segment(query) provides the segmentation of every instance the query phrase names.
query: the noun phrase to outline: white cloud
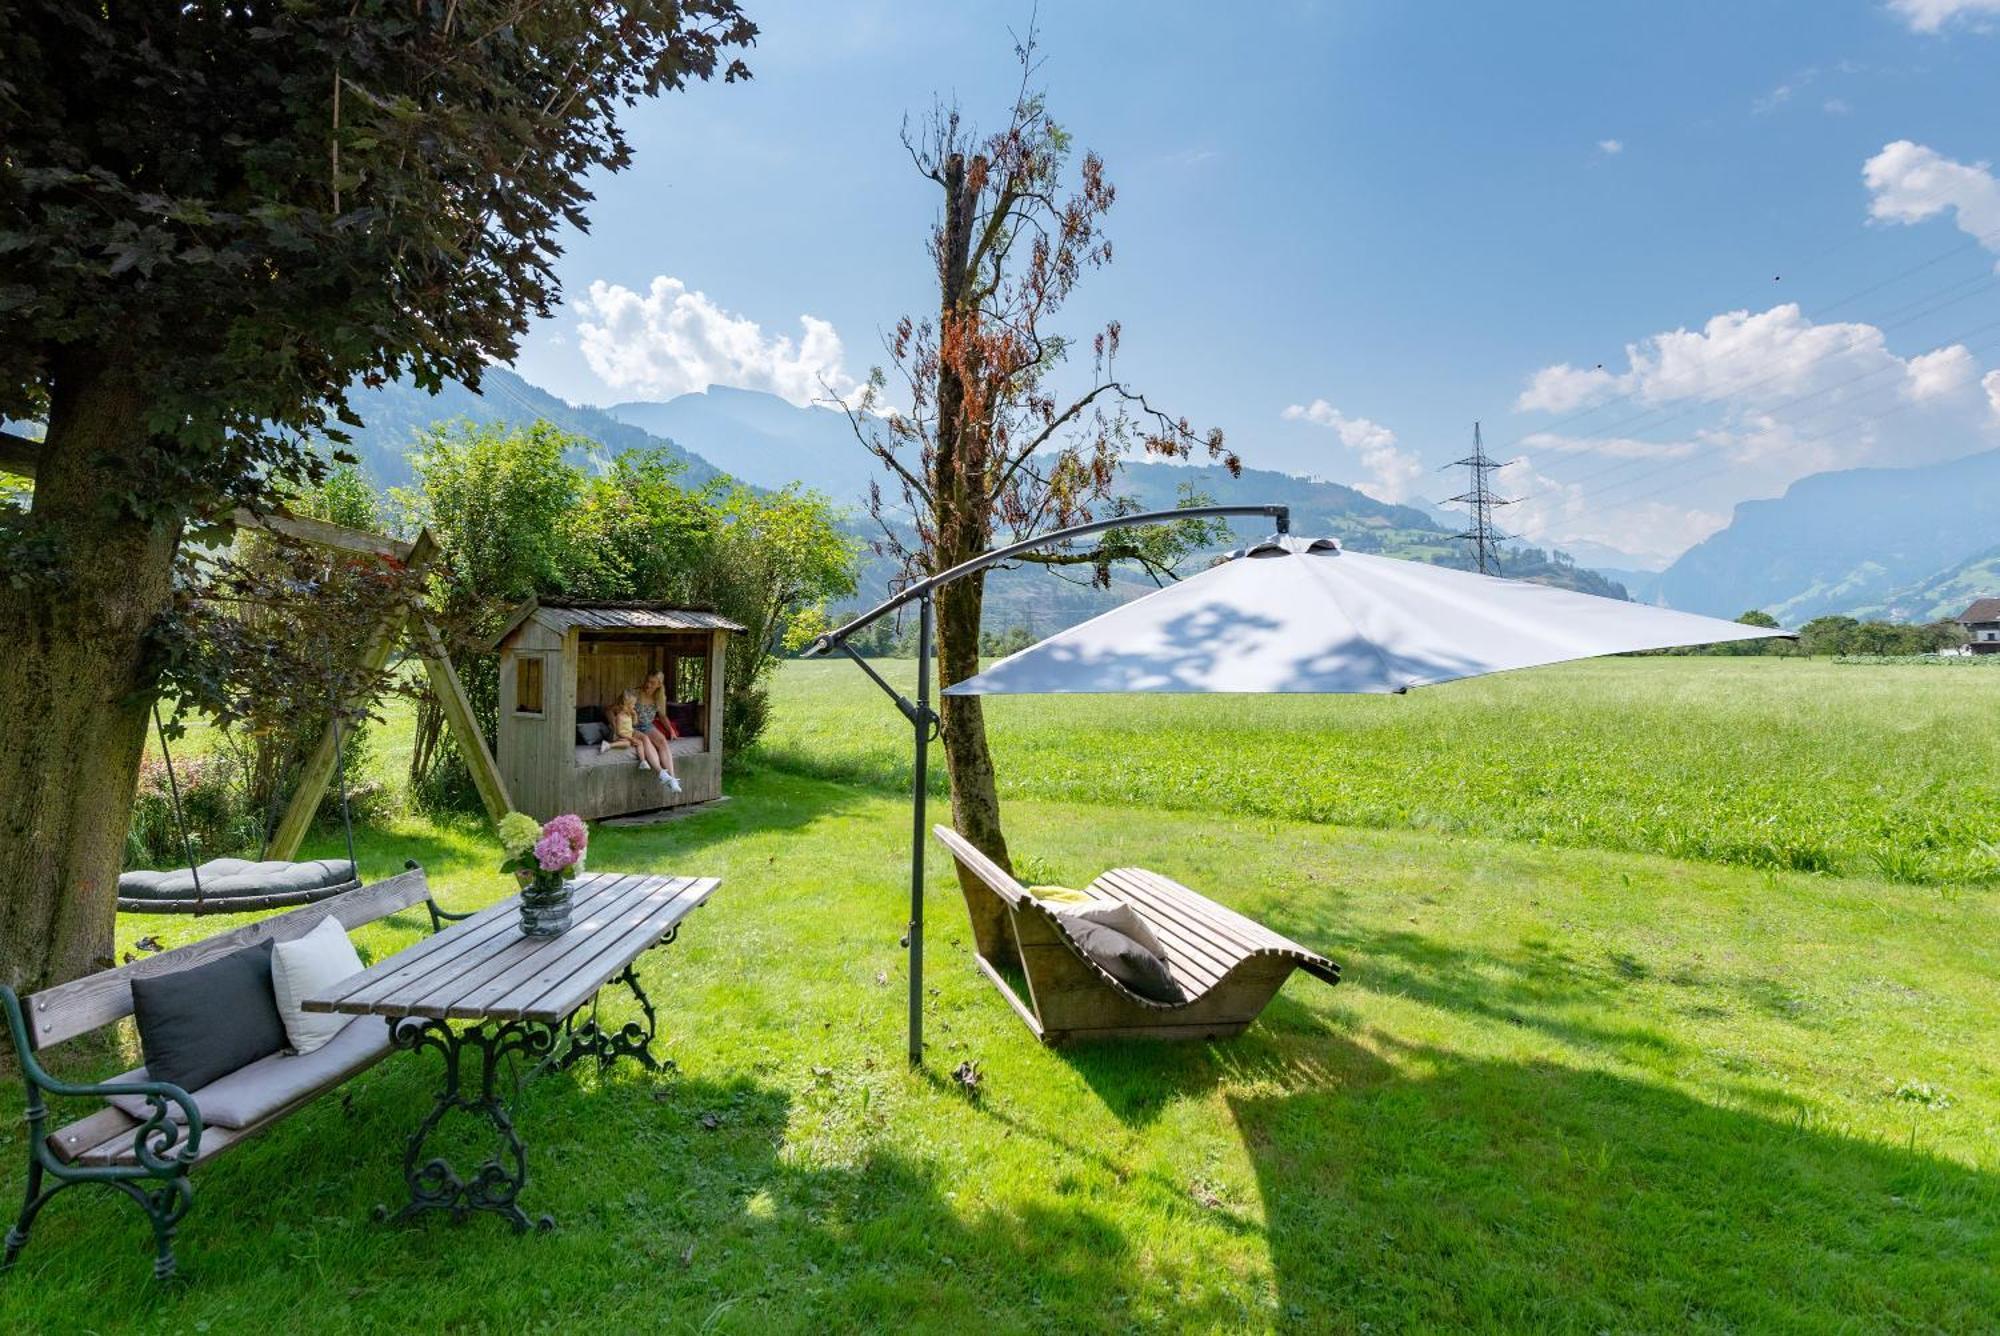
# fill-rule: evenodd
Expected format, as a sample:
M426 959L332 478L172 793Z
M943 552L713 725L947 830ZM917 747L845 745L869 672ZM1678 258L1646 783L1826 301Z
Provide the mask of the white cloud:
M1979 377L1976 360L1964 345L1957 344L1913 357L1906 364L1903 392L1911 401L1919 403L1946 398L1967 389Z
M1542 414L1605 409L1601 430L1560 421L1517 442L1576 483L1567 485L1538 474L1532 511L1523 507L1522 530L1545 541L1598 541L1633 552L1646 540L1661 550L1695 541L1723 522L1727 507L1746 496L1771 494L1808 473L1867 465L1899 466L1933 462L1989 447L2000 426L2000 370L1984 375L1969 348L1955 343L1906 357L1891 349L1881 329L1865 323L1815 323L1790 303L1759 312L1740 310L1716 315L1697 328L1660 332L1627 345L1624 367L1552 365L1532 374L1517 401L1517 410ZM1576 460L1596 456L1597 464L1577 473Z
M1681 401L1716 406L1747 414L1785 408L1810 395L1815 413L1862 401L1900 384L1912 400L1934 400L1964 390L1977 370L1967 349L1956 345L1905 360L1889 349L1881 329L1861 322L1814 323L1792 302L1762 312L1734 311L1714 316L1699 330L1679 329L1654 335L1626 347L1628 366L1623 372L1556 364L1534 372L1516 401L1517 411L1566 413L1622 396L1632 399L1640 410Z
M1851 113L1851 107L1844 99L1833 97L1825 100L1822 104L1822 110L1826 115L1843 116Z
M1515 502L1498 517L1502 529L1522 536L1517 541L1545 548L1561 548L1567 543L1587 543L1605 546L1664 564L1728 524L1729 516L1723 512L1653 500L1609 509L1595 502L1585 485L1560 481L1537 470L1532 456L1524 455L1503 466L1497 473L1497 488Z
M1367 495L1388 503L1404 503L1416 496L1418 480L1426 474L1423 465L1415 456L1398 448L1396 432L1369 419L1347 417L1324 399L1314 399L1310 405L1291 404L1282 411L1282 418L1291 421L1305 421L1334 430L1344 446L1356 452L1373 480L1356 485Z
M1779 84L1768 93L1754 100L1752 104L1752 112L1756 115L1767 115L1777 110L1792 100L1798 91L1814 81L1818 73L1817 69L1808 69L1792 77L1789 81Z
M1590 370L1578 369L1564 363L1544 368L1534 374L1516 401L1516 411L1566 413L1617 393L1617 377L1600 366Z
M712 384L770 392L801 406L826 397L827 386L843 398L857 393L860 384L844 369L842 341L830 322L808 315L801 316L802 337L767 336L754 320L725 310L675 277L654 277L646 293L594 280L577 306L579 347L592 371L612 389L657 400L703 389Z
M1623 153L1625 146L1621 140L1614 138L1606 138L1597 141L1597 147L1600 153L1606 156L1616 156Z
M1976 25L1983 16L2000 16L2000 0L1890 0L1889 8L1903 18L1911 30L1920 33L1938 33L1954 20L1964 19Z
M1960 230L1978 239L1986 249L2000 254L2000 185L1987 162L1967 164L1945 157L1929 147L1902 140L1888 144L1864 165L1864 180L1871 193L1870 215L1878 221L1914 224L1952 210Z

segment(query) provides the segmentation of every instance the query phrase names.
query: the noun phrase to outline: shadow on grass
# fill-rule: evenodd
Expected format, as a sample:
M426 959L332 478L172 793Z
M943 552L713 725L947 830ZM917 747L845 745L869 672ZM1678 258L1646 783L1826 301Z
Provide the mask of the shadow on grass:
M1213 1207L1224 1227L1265 1233L1284 1323L1306 1330L1393 1329L1869 1329L1982 1330L2000 1308L2000 1282L1989 1262L2000 1245L2000 1178L1917 1150L1830 1133L1763 1100L1722 1107L1646 1080L1542 1062L1471 1060L1370 1032L1364 1043L1283 996L1240 1038L1212 1044L1107 1044L1059 1051L1112 1112L1130 1127L1151 1124L1172 1104L1222 1091L1256 1172L1263 1220ZM1493 1005L1426 973L1475 963L1406 940L1376 959L1399 960L1397 984L1438 1004L1488 1012ZM1512 1005L1588 1000L1600 986L1583 970L1540 958L1512 983ZM1608 1030L1549 1025L1550 1032L1585 1046L1630 1042ZM1149 1195L1186 1198L1188 1184L1142 1183ZM1085 1158L1092 1152L1044 1131L1052 1145Z
M1645 1081L1542 1062L1472 1061L1371 1033L1365 1048L1283 998L1239 1039L1213 1044L1103 1045L1060 1054L1125 1123L1149 1124L1170 1104L1221 1090L1255 1169L1263 1219L1213 1206L1212 1217L1229 1230L1264 1233L1285 1324L1304 1330L1391 1329L1847 1329L1981 1330L2000 1309L2000 1282L1989 1262L2000 1242L2000 1178L1908 1148L1836 1135L1752 1107L1720 1107ZM1163 1180L1138 1185L1152 1198L1186 1200L1189 1185ZM1092 1151L1042 1131L1053 1146L1088 1159Z
M1543 1063L1467 1062L1430 1050L1403 1055L1413 1080L1226 1096L1256 1168L1276 1280L1287 1320L1315 1330L1386 1321L1394 1325L1564 1329L1978 1329L2000 1310L2000 1282L1989 1262L2000 1239L2000 1185L1993 1177L1912 1150L1813 1131L1626 1078Z
M959 1170L871 1139L833 1163L782 1152L795 1095L753 1080L652 1079L629 1069L542 1076L511 1101L530 1162L523 1208L556 1217L554 1233L519 1236L482 1214L460 1223L438 1214L404 1226L376 1224L371 1208L400 1202L403 1140L429 1106L437 1063L398 1055L196 1175L197 1204L179 1232L182 1281L162 1287L148 1279L149 1238L137 1211L107 1192L78 1188L54 1202L0 1293L0 1330L46 1330L83 1316L185 1330L252 1313L274 1329L553 1327L606 1330L1092 1329L1161 1321L1161 1310L1203 1329L1226 1329L1244 1320L1239 1302L1220 1293L1177 1298L1159 1288L1112 1211L1060 1199L985 1206ZM433 1146L467 1169L492 1147L484 1125L460 1117ZM18 1191L18 1165L9 1163L0 1190Z
M1389 1078L1393 1069L1318 1014L1281 993L1251 1028L1235 1038L1210 1043L1134 1040L1079 1044L1055 1050L1120 1121L1134 1128L1152 1125L1173 1102L1205 1096L1226 1082L1286 1090L1336 1090L1361 1088Z

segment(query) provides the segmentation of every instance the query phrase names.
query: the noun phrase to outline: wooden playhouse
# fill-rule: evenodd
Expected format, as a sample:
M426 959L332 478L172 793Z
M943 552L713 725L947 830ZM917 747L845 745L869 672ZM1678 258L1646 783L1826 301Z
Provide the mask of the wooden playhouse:
M515 808L543 821L566 811L593 819L715 800L721 793L724 664L728 637L745 629L714 612L655 603L541 599L523 604L492 644L499 654L498 765ZM655 670L663 671L676 738L670 746L683 791L672 794L626 750L603 751L583 741L579 725L603 721L622 690L637 687Z

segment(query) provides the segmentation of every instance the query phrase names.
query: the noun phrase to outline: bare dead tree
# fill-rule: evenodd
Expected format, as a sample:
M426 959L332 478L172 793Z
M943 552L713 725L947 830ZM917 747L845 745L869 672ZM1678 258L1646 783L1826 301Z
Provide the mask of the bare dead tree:
M1116 196L1099 156L1085 151L1071 176L1072 140L1045 109L1033 29L1014 46L1022 76L1004 128L982 139L953 107L937 106L915 131L906 120L901 138L917 170L940 190L940 209L927 238L939 285L936 316L900 319L885 344L906 405L887 409L889 373L878 367L861 393L844 402L857 436L887 471L887 486L871 482L868 506L881 531L876 550L899 560L906 579L937 573L986 550L996 541L1061 528L1134 508L1113 490L1127 457L1207 458L1241 471L1218 429L1197 432L1184 417L1170 416L1116 374L1121 327L1113 320L1090 339L1087 378L1073 375L1070 340L1050 326L1082 276L1113 259L1102 223ZM1009 867L980 699L944 696L941 713L956 828L989 856ZM1131 560L1161 579L1181 557L1213 540L1218 526L1191 520L1185 525L1110 531L1090 546L1050 551L1029 559L1046 565L1087 568L1096 584L1108 585L1113 564ZM984 578L976 575L939 590L936 605L940 679L947 686L977 673Z

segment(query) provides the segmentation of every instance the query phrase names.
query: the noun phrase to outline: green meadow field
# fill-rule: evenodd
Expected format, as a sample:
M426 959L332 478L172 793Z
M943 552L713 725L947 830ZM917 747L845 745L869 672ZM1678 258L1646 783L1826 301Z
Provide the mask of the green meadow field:
M766 741L729 777L729 802L660 826L594 831L592 868L721 875L724 888L643 971L680 1067L657 1081L634 1071L547 1077L528 1086L515 1113L532 1155L528 1205L558 1217L555 1233L515 1237L490 1219L392 1229L368 1213L399 1194L402 1139L428 1107L432 1060L400 1054L198 1174L176 1284L149 1281L149 1234L129 1203L77 1189L52 1204L0 1293L0 1330L83 1330L1244 1331L1990 1332L2000 1308L2000 766L2000 673L1773 660L1661 659L1606 661L1372 699L1040 699L988 703L1011 841L1029 875L1077 884L1107 866L1137 862L1174 876L1342 962L1339 988L1296 975L1261 1021L1232 1042L1042 1049L973 970L956 884L932 859L926 1064L912 1073L902 1055L908 733L851 664L786 664ZM368 877L420 859L447 907L470 908L507 892L483 825L401 815L357 832ZM20 1190L19 1093L0 1095L0 1194ZM222 924L126 916L119 942L191 940ZM58 1050L59 1069L102 1077L130 1061L126 1050ZM417 940L423 925L407 915L360 935L374 956ZM376 734L375 766L393 777L404 730L394 717ZM975 1097L948 1079L967 1060L984 1075Z
M2000 882L2000 663L1949 670L1777 658L1649 657L1601 660L1424 688L1400 697L1130 696L992 698L985 702L1003 797L1045 798L1206 813L1255 814L1322 824L1477 835L1538 845L1656 853L1682 859L1950 886ZM789 770L880 787L907 788L911 750L906 728L872 685L846 662L800 662L782 675L762 755ZM881 665L892 684L911 690L914 664Z

